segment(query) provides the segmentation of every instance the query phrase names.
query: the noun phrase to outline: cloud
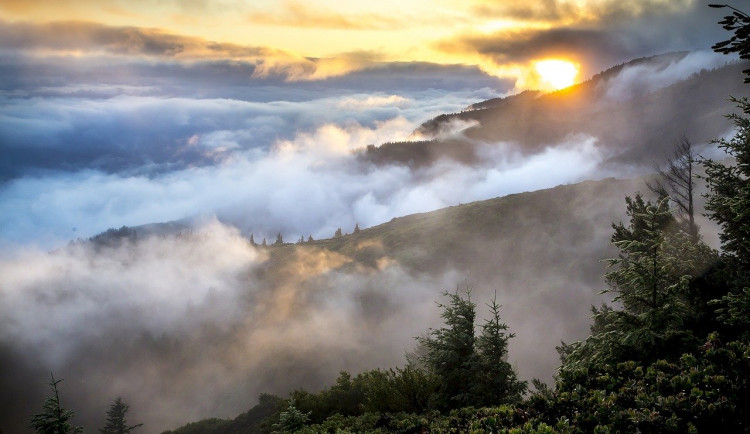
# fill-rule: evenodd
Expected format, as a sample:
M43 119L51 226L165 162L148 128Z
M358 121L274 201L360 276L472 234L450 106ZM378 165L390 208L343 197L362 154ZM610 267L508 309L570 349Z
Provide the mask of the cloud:
M722 38L721 29L705 18L709 8L690 0L675 2L656 1L638 2L594 1L585 3L552 1L527 5L513 2L486 4L482 2L475 6L475 12L481 16L497 16L505 20L510 16L533 21L515 26L500 26L502 30L488 31L464 29L451 36L435 42L433 47L448 54L472 56L490 73L504 77L523 77L531 62L543 58L566 58L582 65L582 79L613 65L637 58L673 51L706 49Z
M0 258L0 272L4 275L0 321L1 367L12 374L0 380L5 391L0 419L3 430L22 431L27 423L25 416L37 408L46 392L43 381L50 371L66 380L61 386L65 406L76 411L78 420L90 428L100 424L109 402L121 395L131 406L132 421L144 422L147 432L158 432L197 419L208 417L232 417L248 408L262 391L283 394L299 387L316 388L335 377L339 370L360 371L399 364L426 323L437 317L433 303L437 289L453 285L454 275L435 277L411 275L393 263L376 273L345 271L352 258L313 248L292 249L293 261L260 273L269 260L264 251L257 251L232 229L212 221L195 232L169 237L152 237L111 247L75 244L51 253L29 250Z
M492 2L481 0L473 1L472 10L473 14L478 17L488 17L510 19L530 20L565 23L610 23L645 15L666 14L677 12L692 6L696 3L692 0L671 1L667 0L628 1L616 0L590 0L586 1L556 0L543 0L535 2L516 1Z
M202 38L175 34L159 29L135 27L115 27L92 22L66 21L43 23L18 22L14 23L0 21L0 42L2 48L35 55L110 56L140 57L187 62L206 60L250 61L253 65L252 77L265 78L272 76L283 76L286 81L318 80L341 75L370 66L383 58L380 54L373 52L340 53L334 58L311 58L269 47L240 45L232 43L210 41Z
M286 26L300 28L313 28L359 30L371 30L398 29L403 27L409 21L409 17L368 13L355 15L351 14L344 14L318 6L311 8L300 2L287 0L281 3L281 12L253 12L248 15L248 20L255 24L277 26Z
M573 137L565 144L550 144L550 150L530 157L515 154L512 144L485 145L480 164L471 167L448 161L420 170L402 166L375 166L352 158L351 152L368 145L394 141L406 136L417 126L401 116L365 125L350 121L342 125L325 124L310 132L299 132L290 138L277 141L268 151L243 147L254 134L242 130L214 131L207 134L187 135L185 147L221 163L185 168L149 175L108 174L93 170L20 178L7 183L1 190L3 238L11 242L37 241L47 243L73 236L87 236L111 227L181 219L214 212L223 220L239 226L247 233L270 237L281 231L287 238L311 234L316 238L329 237L338 227L371 226L401 215L432 210L459 203L575 181L592 175L601 156L596 153L593 138ZM560 166L560 162L569 159L572 163Z
M687 54L683 57L663 64L656 62L647 62L626 67L615 76L599 84L606 102L622 101L666 87L697 73L704 69L713 69L725 65L727 61L727 56L709 51L695 51Z

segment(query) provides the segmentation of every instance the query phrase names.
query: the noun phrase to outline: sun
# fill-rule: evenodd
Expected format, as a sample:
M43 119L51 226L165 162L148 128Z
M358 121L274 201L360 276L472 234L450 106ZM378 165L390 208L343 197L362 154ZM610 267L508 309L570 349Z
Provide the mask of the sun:
M558 59L548 59L535 62L534 67L540 78L540 86L556 90L568 87L574 84L579 72L579 65L570 61Z

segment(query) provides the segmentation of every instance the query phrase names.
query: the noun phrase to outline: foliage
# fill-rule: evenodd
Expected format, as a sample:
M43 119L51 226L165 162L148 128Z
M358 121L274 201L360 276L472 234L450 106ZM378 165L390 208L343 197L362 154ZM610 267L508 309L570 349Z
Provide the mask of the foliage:
M738 131L731 140L721 139L716 143L735 159L735 165L727 165L710 160L704 162L706 177L710 191L707 197L706 207L709 217L721 226L720 238L722 245L721 257L723 265L722 273L730 292L723 299L722 318L729 324L746 329L750 322L750 118L750 104L747 99L734 100L745 115L730 115Z
M615 294L613 301L622 308L614 309L606 305L599 309L593 308L592 335L583 342L562 348L563 370L634 360L649 363L664 357L675 357L685 351L691 351L700 341L687 326L690 316L697 314L692 308L701 304L692 299L691 283L706 270L714 259L711 249L685 231L680 230L668 207L668 197L663 197L654 203L645 200L639 193L634 199L626 197L627 211L630 221L626 227L622 222L613 226L612 242L620 251L617 258L606 260L610 269L604 276L609 288L602 292Z
M69 434L82 433L83 427L75 427L71 425L69 421L74 415L73 411L62 408L60 401L58 388L57 385L63 380L55 380L51 373L49 385L52 390L53 395L46 398L43 403L43 409L42 413L36 414L31 417L30 427L40 434Z
M123 400L119 396L110 407L110 408L107 412L107 422L105 426L99 430L100 434L127 434L144 424L138 424L131 426L128 425L125 419L125 415L129 409L129 405L121 401Z
M548 420L566 416L578 432L738 432L750 422L748 411L750 360L750 348L746 343L734 341L722 346L717 336L712 334L696 355L685 354L675 361L659 360L645 366L634 361L622 362L615 365L601 364L594 367L561 372L553 400L538 400L529 406L529 411Z
M507 361L508 341L516 335L507 332L508 326L501 321L499 310L501 306L497 302L496 295L487 305L490 310L490 317L482 326L482 331L476 342L476 348L478 356L476 370L477 376L473 392L475 396L475 405L488 406L519 401L526 389L526 382L518 380L512 367Z
M294 399L291 399L286 410L281 412L279 416L279 422L274 427L278 429L277 433L293 433L302 429L309 420L310 412L306 413L302 412L295 407Z
M473 386L476 380L476 372L477 356L475 349L474 321L476 316L474 303L470 299L470 291L465 289L466 299L457 291L452 293L446 291L442 294L448 298L448 304L437 304L442 310L441 316L446 326L438 329L431 329L427 337L418 338L419 343L425 347L426 351L423 362L440 381L435 400L437 408L442 409L457 408L471 404L473 400Z
M738 53L741 59L750 59L750 16L742 11L728 5L716 4L710 4L709 7L720 8L728 8L732 10L731 14L724 17L719 23L725 30L735 33L730 39L716 43L712 47L713 50L724 54ZM743 70L743 74L750 75L750 69ZM745 83L750 83L750 77L745 77Z

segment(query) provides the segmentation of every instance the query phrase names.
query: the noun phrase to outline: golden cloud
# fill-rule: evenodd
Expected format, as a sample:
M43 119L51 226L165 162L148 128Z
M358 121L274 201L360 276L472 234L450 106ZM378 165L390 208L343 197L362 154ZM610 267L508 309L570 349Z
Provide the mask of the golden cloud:
M301 28L313 28L359 30L371 30L398 29L408 26L408 18L402 15L397 18L393 16L371 13L347 15L327 9L311 8L302 3L294 1L287 1L282 4L282 9L280 13L268 12L255 12L248 15L248 20L255 24Z

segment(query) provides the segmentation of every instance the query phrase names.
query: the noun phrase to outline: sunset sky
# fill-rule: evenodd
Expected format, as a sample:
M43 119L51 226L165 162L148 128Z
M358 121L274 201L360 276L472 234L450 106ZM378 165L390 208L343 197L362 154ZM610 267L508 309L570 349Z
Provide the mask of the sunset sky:
M281 231L325 236L340 226L374 225L400 215L581 179L592 161L583 139L566 157L584 162L569 171L543 170L543 178L506 171L494 181L488 181L498 166L488 161L483 172L461 167L424 176L392 166L357 174L343 162L352 150L391 141L407 140L421 123L439 114L459 111L474 103L531 89L552 90L580 82L607 68L640 57L680 50L701 52L667 73L672 81L728 60L710 52L710 46L725 35L716 23L723 13L694 0L546 0L542 1L430 0L337 1L141 0L1 0L0 5L0 169L0 245L35 243L50 247L77 237L87 237L108 228L175 220L216 213L271 235ZM530 163L499 154L508 170L531 171ZM445 188L437 173L452 173L459 178ZM307 211L303 219L290 210L296 202Z
M691 29L708 9L697 0L566 0L524 1L453 0L311 1L169 0L165 1L85 0L62 2L47 0L30 1L4 0L0 5L4 45L29 55L106 56L137 56L184 61L223 59L252 62L257 65L256 76L278 73L291 80L319 79L366 68L379 63L424 61L437 63L478 65L488 74L515 79L519 88L550 87L536 73L533 62L551 58L569 61L580 69L581 79L613 63L641 55L680 49L706 48L710 43L705 34L716 33L714 28Z

